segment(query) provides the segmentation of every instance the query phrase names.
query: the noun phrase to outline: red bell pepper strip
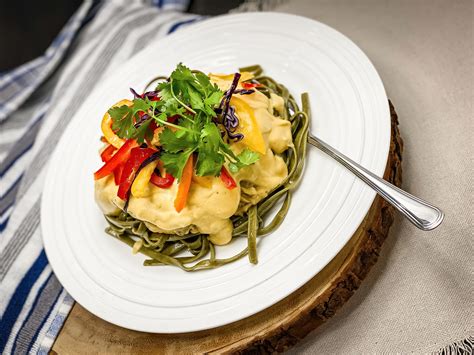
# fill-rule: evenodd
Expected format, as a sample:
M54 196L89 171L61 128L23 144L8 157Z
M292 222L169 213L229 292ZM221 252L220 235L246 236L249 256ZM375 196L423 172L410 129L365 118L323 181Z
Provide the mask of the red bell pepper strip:
M104 163L105 162L109 161L112 157L116 149L113 145L109 144L109 146L103 150L101 154L100 153L101 159Z
M245 82L241 83L241 84L244 89L251 89L253 88L262 86L263 85L256 83L252 83Z
M154 132L158 127L155 120L152 120L149 125L148 130L150 130L152 132L152 136L154 136ZM152 141L152 139L150 139L147 137L145 137L145 140L148 145L149 146L153 146Z
M123 200L127 199L129 191L134 180L137 172L141 164L149 157L157 151L150 148L144 148L136 147L131 150L130 157L125 164L121 176L120 183L118 191L117 196Z
M117 186L120 184L122 174L125 163L125 162L115 168L113 172L114 176L114 181Z
M234 179L233 178L225 168L224 165L221 170L221 172L220 177L225 186L230 190L234 189L237 185Z
M150 124L149 128L153 133L158 127L158 125L157 125L155 120L153 120Z
M113 156L110 160L105 163L101 168L94 173L94 179L97 180L107 176L112 173L113 173L114 169L118 167L122 163L126 161L129 157L132 149L138 146L138 143L132 139L128 139L123 145Z
M184 168L178 187L177 195L174 202L175 210L179 213L186 205L188 195L192 179L194 166L193 161L193 155L191 154Z
M167 122L173 123L177 123L176 122L180 117L179 115L175 115L173 116L167 117Z
M171 174L167 173L166 173L165 177L163 177L155 173L153 173L150 179L150 182L158 187L163 188L167 188L171 187L175 179Z

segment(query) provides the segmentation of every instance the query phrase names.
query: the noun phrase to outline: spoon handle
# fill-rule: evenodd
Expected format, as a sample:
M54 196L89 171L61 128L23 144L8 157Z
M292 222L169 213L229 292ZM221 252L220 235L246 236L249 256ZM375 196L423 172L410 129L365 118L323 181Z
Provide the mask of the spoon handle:
M312 145L318 148L336 160L362 180L398 210L406 217L417 227L422 230L427 231L431 230L440 225L443 220L444 216L443 212L438 208L421 199L410 194L393 185L372 173L332 147L320 139L309 134L308 142Z

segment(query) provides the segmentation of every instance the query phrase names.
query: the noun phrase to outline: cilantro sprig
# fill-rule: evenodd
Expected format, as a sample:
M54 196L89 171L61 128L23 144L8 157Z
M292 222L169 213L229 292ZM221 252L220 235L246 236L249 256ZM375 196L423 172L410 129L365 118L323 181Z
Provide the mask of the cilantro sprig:
M131 106L122 106L112 108L108 111L113 121L112 128L119 137L127 139L136 139L140 144L152 138L154 132L149 128L153 121L160 126L165 127L159 137L162 150L161 159L167 171L179 180L181 176L185 165L191 154L198 154L194 172L200 176L218 176L226 160L230 170L234 173L240 169L256 162L260 158L257 153L247 149L236 155L224 141L217 120L216 110L222 101L224 94L217 85L211 83L207 75L193 71L180 63L167 80L158 84L157 89L159 100L151 100L147 97L135 98ZM170 122L169 117L179 118L176 123Z

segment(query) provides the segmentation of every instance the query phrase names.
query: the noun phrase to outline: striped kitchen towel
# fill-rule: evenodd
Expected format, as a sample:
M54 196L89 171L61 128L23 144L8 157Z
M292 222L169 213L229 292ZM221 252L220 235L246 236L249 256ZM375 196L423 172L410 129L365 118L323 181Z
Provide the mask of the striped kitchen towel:
M151 42L201 18L197 15L184 14L188 4L188 0L155 0L146 2L137 0L112 0L103 2L86 0L50 46L44 55L12 71L0 75L0 296L0 353L48 353L72 305L73 301L59 283L48 264L43 248L40 227L40 199L48 160L74 112L76 112L94 87L115 68Z

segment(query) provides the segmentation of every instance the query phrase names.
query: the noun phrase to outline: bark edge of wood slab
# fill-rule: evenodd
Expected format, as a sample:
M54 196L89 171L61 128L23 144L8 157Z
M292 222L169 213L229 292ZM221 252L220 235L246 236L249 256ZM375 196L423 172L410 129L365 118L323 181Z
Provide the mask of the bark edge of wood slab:
M383 243L387 237L396 212L394 208L377 195L363 222L348 243L326 267L306 284L276 304L254 315L234 323L213 329L198 332L177 334L160 334L144 333L128 330L108 323L93 315L76 303L70 313L52 348L52 353L110 353L114 352L127 353L178 353L182 354L211 353L264 354L285 351L333 316L346 302L352 296L377 260ZM398 128L398 118L393 105L389 101L391 118L391 143L384 178L397 186L401 186L403 141Z

